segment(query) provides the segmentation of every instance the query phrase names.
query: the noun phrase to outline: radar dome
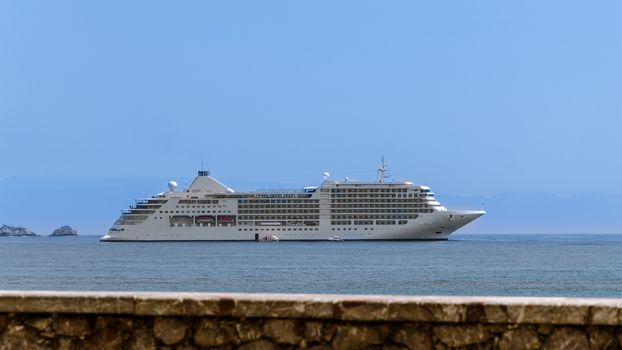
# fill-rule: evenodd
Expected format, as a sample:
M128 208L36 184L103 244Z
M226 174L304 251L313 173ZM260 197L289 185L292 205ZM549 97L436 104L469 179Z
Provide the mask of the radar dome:
M331 175L327 172L324 172L323 175L324 180L328 179L330 176Z
M174 192L178 185L177 182L173 181L171 181L168 183L168 187L170 191L170 192Z

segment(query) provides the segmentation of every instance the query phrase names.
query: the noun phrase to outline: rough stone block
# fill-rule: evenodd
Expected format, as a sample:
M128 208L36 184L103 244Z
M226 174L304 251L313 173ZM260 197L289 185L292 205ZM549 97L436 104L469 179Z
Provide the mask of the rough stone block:
M591 306L589 312L591 316L588 322L593 325L607 325L616 326L620 324L619 315L619 309L617 308L605 306Z
M138 315L161 316L218 316L225 313L221 308L221 303L227 303L227 301L222 302L220 299L204 299L188 297L189 298L176 298L165 295L158 295L151 296L140 296L135 299L134 313Z
M494 304L484 305L485 319L485 323L508 323L508 309L506 305Z
M542 305L538 304L534 305L524 304L526 305L508 305L508 321L512 323L547 324L548 323L557 324L576 325L585 324L589 314L589 307L584 305Z
M0 332L2 332L6 327L9 323L9 316L5 314L0 314Z
M336 327L336 333L332 341L333 348L339 350L341 349L346 350L363 349L375 345L382 344L383 340L378 330L372 326L364 325L340 325Z
M324 335L324 323L317 321L307 321L304 325L304 339L310 342L319 342L323 339Z
M64 315L59 317L53 322L53 327L56 333L60 335L70 336L74 337L78 337L85 336L91 333L93 328L90 320L85 316L72 315L70 316Z
M314 345L307 348L309 350L333 350L333 348L331 346L323 344L319 345Z
M403 345L397 344L385 344L382 346L382 350L409 350L410 348Z
M129 343L129 349L134 350L155 350L157 342L153 334L149 331L145 329L138 329L131 335Z
M441 342L451 347L460 347L475 344L482 343L489 339L489 333L485 327L481 325L445 325L441 326L437 326L433 328L434 335L439 338Z
M73 347L73 343L71 338L65 337L60 337L59 339L58 337L57 343L58 345L57 350L71 350Z
M123 331L131 333L136 327L137 324L141 322L139 317L135 319L130 317L122 317L122 316L117 318L118 325L120 326Z
M388 314L390 319L398 321L423 322L463 322L466 317L467 309L466 305L455 304L451 303L390 303Z
M47 328L52 325L53 320L51 317L47 316L30 316L32 317L27 317L24 321L25 324L39 331L43 331L50 328Z
M79 293L71 292L0 292L0 311L5 312L34 313L127 313L133 313L134 309L134 302L131 295L119 294L109 294L89 292L83 292Z
M226 344L230 344L239 343L239 342L235 328L231 325L211 319L202 319L195 328L194 335L194 343L201 347L211 347L222 346Z
M23 325L13 323L8 325L5 330L0 336L0 350L26 349L37 350L47 350L52 349L52 344L51 340L37 337L36 332L23 326Z
M279 343L294 344L298 344L302 339L299 333L299 327L295 321L290 319L270 319L265 321L263 329L265 335L271 338Z
M279 350L279 347L274 343L268 340L264 339L259 339L241 345L238 350Z
M394 333L393 336L393 341L397 343L402 344L409 349L414 350L429 350L433 349L433 344L432 337L431 333L429 329L423 329L414 325L407 325L399 327Z
M541 325L538 325L537 327L537 331L539 334L548 335L553 331L554 327L554 325L552 324L545 324Z
M389 305L385 302L380 301L352 300L346 300L336 304L334 308L335 319L363 321L386 320L389 314Z
M288 318L292 317L297 318L307 317L316 318L333 318L334 311L332 304L320 302L307 301L279 300L269 299L265 300L249 299L236 300L235 308L232 312L232 316L243 317L255 317L278 318Z
M247 342L258 339L263 335L262 325L259 320L255 319L245 319L247 320L242 320L236 323L235 327L238 335L241 342Z
M590 350L606 350L620 348L616 338L614 333L612 330L598 329L593 329L589 331L588 339Z
M79 349L90 350L97 350L102 349L115 350L119 350L123 348L123 343L124 339L122 330L116 325L112 324L100 329L97 329L92 335L79 345Z
M178 319L174 318L167 318L159 317L154 320L154 325L153 329L156 337L158 339L167 345L173 345L179 343L185 337L189 327L188 323Z
M586 334L576 329L567 327L562 327L554 330L548 337L543 347L544 350L552 350L556 349L573 350L589 349L588 339Z
M536 331L530 328L525 327L521 327L516 329L511 329L503 333L498 345L499 350L532 350L539 349L541 345L538 335Z

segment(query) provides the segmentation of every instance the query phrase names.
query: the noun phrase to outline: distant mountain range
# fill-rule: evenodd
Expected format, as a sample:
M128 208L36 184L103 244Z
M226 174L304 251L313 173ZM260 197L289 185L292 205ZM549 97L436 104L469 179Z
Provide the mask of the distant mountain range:
M165 190L169 179L159 178L79 178L57 177L21 177L0 179L0 223L26 227L35 232L49 232L62 225L69 224L85 235L103 235L124 209L138 198L143 198ZM488 214L459 231L458 234L491 233L509 233L513 234L530 233L565 234L580 233L622 233L622 196L598 194L580 194L569 196L561 196L546 194L505 194L488 197L456 196L437 192L438 199L449 209L479 209L483 206ZM295 188L296 186L262 182L226 183L234 189L279 188ZM193 179L177 179L181 187Z

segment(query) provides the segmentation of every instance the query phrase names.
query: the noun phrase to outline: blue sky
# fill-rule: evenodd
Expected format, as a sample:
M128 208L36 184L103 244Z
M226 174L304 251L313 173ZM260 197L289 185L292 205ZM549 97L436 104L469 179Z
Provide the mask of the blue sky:
M545 1L456 1L410 2L324 1L200 2L113 1L99 2L53 1L2 1L0 5L0 179L26 178L44 182L55 178L191 178L202 162L226 183L262 182L289 185L310 185L320 182L322 172L329 171L336 177L371 179L382 155L387 159L394 179L408 179L429 184L438 192L462 196L540 193L565 196L587 193L622 195L622 137L622 1Z

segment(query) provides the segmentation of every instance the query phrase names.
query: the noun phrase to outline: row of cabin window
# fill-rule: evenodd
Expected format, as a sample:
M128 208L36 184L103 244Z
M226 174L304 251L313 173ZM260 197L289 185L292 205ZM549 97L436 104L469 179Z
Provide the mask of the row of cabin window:
M257 216L243 215L239 215L239 220L311 220L316 219L314 220L319 220L319 216L315 215L299 215L297 216L293 215L289 216L277 215L263 215Z
M199 214L201 213L205 214L214 213L231 213L231 210L220 210L216 211L216 210L211 211L207 210L208 211L202 210L204 211L199 210L195 210L195 211L190 210L186 211L187 210L175 211L171 211L173 210L169 211L159 211L159 213L172 213L170 214L179 213L195 213Z
M317 231L320 229L316 228L266 228L260 228L262 229L256 228L251 228L247 229L245 228L243 229L238 229L238 231L265 231L267 230L272 231Z
M335 194L331 196L331 199L338 198L426 198L433 197L433 194L426 194Z
M416 197L408 198L389 197L383 198L369 198L367 197L363 198L355 197L351 197L331 198L331 203L353 203L364 202L362 203L371 202L391 202L400 203L417 202L424 201L427 199L433 199L433 196L422 196L418 197L414 196Z
M343 193L366 192L371 192L375 193L382 192L393 192L391 193L400 192L406 192L409 190L405 188L333 188L332 190L331 188L331 193ZM415 188L414 191L418 191Z
M353 204L350 203L346 204L331 204L331 209L344 208L348 209L349 208L422 208L428 205L423 202L416 202L419 204L411 203L402 203L380 204L359 203Z
M295 210L291 209L284 209L262 210L248 210L242 209L237 212L240 214L268 214L272 213L276 214L283 213L283 214L288 213L296 214L297 213L304 213L319 214L319 210L309 210L299 209Z
M331 230L335 231L335 230L339 231L342 230L346 231L344 230L355 230L356 232L357 228L347 228L343 227L345 228L332 228ZM373 227L369 228L365 227L364 230L374 230L374 228Z
M222 208L227 206L225 205L221 205L215 206L217 205L209 206L194 206L187 205L189 206L180 205L182 206L176 206L176 208L211 208Z
M251 208L249 209L258 208L310 208L319 208L319 204L291 204L279 205L269 204L267 205L239 205L238 208Z
M375 225L395 225L397 221L391 220L377 220ZM352 225L352 221L331 221L332 226L333 225ZM371 221L354 221L355 226L356 225L371 225L374 223Z
M382 209L384 210L376 209L367 209L363 210L359 209L333 209L329 212L332 214L339 213L368 213L372 214L383 213L424 213L431 212L432 209Z
M301 203L319 203L319 200L315 199L282 199L258 200L252 199L254 200L239 200L238 203L243 204L280 204Z
M331 219L338 219L336 220L343 219L414 219L418 218L419 215L415 214L413 215L333 215L332 214Z
M183 200L183 199L178 201L178 204L218 204L218 200Z

